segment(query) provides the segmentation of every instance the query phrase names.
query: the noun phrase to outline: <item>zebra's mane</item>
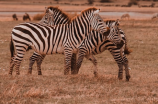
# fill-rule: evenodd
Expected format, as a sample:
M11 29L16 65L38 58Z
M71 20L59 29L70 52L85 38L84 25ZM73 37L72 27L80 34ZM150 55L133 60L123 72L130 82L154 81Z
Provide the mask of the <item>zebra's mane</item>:
M94 7L92 7L87 9L86 9L82 11L81 10L81 14L91 11L94 11L98 9Z
M59 12L61 15L62 13L62 17L67 18L70 20L71 20L70 16L66 13L57 7L52 6L48 6L47 9L51 9L51 10Z
M104 20L104 22L111 22L109 23L114 22L115 22L115 20Z
M93 7L91 8L86 9L82 11L81 10L81 14L77 15L72 18L71 19L70 23L80 15L83 15L84 13L97 10L97 8Z

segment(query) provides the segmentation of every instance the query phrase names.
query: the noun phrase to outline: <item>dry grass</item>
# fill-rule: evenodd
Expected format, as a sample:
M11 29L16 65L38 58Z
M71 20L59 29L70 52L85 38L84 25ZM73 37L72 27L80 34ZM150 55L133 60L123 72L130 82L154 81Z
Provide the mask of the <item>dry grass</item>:
M89 60L84 60L83 64L78 75L63 75L64 61L64 55L53 55L47 56L42 65L42 69L43 75L38 77L36 69L36 65L33 66L33 75L26 75L28 66L28 60L31 55L34 52L32 51L27 52L20 68L21 75L17 76L15 74L15 69L12 76L8 75L9 64L10 58L9 45L10 37L10 33L13 27L23 21L0 22L0 50L1 48L0 55L1 59L0 60L0 104L12 103L21 104L71 104L135 104L157 104L158 102L158 64L158 60L157 55L158 51L157 47L158 43L158 21L156 20L153 21L149 20L132 20L128 21L121 21L121 29L123 29L127 36L129 46L133 51L132 55L127 56L129 60L131 78L129 82L125 82L125 77L121 82L117 78L118 68L116 63L108 51L106 51L103 53L95 56L98 61L99 78L93 78L93 65Z

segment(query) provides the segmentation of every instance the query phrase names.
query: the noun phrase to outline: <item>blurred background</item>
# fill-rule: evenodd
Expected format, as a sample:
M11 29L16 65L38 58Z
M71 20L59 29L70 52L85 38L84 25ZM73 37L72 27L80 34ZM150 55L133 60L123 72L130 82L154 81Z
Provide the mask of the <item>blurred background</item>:
M70 14L74 15L78 14L83 10L90 7L96 7L101 9L100 15L105 19L122 19L126 20L133 19L137 19L141 20L148 19L157 19L158 15L157 13L158 11L158 0L0 0L0 21L4 21L21 20L40 20L43 15L45 8L46 7L51 5L52 6L57 6L64 11ZM26 13L29 15L30 19L24 19L24 16L26 16ZM15 13L17 18L18 19L14 19L13 17L13 13L15 17Z

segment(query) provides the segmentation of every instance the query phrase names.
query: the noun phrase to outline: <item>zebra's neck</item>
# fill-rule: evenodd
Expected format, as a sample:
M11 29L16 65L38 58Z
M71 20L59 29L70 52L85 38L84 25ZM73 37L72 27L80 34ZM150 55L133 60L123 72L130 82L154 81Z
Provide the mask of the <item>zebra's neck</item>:
M75 43L76 41L75 45L80 44L83 39L85 39L85 38L87 35L91 30L90 24L88 20L87 20L81 16L79 16L72 21L71 22L69 25L69 35L70 39L75 39L76 40Z
M60 10L56 10L54 11L53 9L54 13L54 25L61 24L65 24L70 22L72 20L67 16L69 15L67 15Z

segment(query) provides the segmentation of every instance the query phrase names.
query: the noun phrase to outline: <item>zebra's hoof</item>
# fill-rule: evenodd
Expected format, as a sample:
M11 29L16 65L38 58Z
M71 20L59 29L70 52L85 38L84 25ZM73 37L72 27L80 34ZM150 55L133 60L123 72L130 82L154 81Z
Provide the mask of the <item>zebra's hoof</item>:
M41 71L40 73L39 71L38 75L42 75Z
M32 74L31 70L30 72L29 70L27 74L29 75Z
M78 74L78 71L71 71L71 74L74 75Z
M122 80L124 78L119 78L117 79Z
M64 70L64 75L68 75L69 74L69 70Z
M12 75L12 73L8 73L8 75Z
M20 73L16 73L16 75L20 75Z
M94 77L98 78L98 73L96 72L94 72Z
M123 78L123 75L119 75L118 78L120 80L124 79Z
M128 76L126 76L126 81L129 81L130 77L130 75Z

